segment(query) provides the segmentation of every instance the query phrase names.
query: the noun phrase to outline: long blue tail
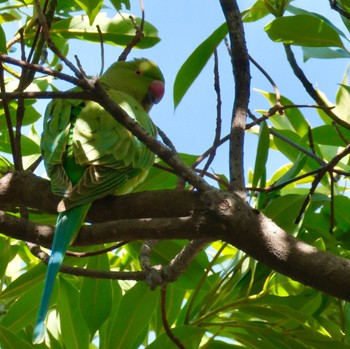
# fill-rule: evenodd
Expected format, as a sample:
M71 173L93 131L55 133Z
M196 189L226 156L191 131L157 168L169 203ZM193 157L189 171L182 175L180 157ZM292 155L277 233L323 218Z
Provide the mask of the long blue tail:
M87 213L88 210L92 204L90 204L74 207L64 212L59 213L57 220L51 255L49 260L42 298L41 299L38 315L33 336L33 344L41 343L44 340L45 330L44 322L46 317L55 280L63 261L65 253L69 245L75 238Z

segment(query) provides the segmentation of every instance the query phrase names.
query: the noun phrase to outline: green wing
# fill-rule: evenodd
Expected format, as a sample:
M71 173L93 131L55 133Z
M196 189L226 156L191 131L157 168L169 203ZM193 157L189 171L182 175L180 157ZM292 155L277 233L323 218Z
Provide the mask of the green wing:
M65 197L59 210L61 211L68 208L83 204L112 193L123 194L129 192L139 183L143 180L154 162L154 154L141 142L136 138L97 103L91 101L71 100L53 100L47 109L42 140L42 149L48 175L51 179L52 192ZM134 98L122 92L110 90L109 94L114 101L152 135L156 136L156 129L152 121L141 105ZM67 146L72 146L73 157L76 163L67 167L67 162L63 161L67 150ZM67 172L82 178L73 186ZM73 121L71 115L76 115Z

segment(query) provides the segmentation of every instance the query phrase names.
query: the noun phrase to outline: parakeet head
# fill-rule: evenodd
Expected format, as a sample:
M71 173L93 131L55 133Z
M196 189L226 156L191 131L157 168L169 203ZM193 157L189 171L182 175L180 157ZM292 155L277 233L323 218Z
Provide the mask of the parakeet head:
M143 105L144 109L148 112L154 104L158 103L162 98L164 94L164 77L158 66L153 62L147 59L141 58L143 59L134 59L133 61L123 62L117 62L111 65L107 70L100 78L100 82L107 88L124 92L130 95Z

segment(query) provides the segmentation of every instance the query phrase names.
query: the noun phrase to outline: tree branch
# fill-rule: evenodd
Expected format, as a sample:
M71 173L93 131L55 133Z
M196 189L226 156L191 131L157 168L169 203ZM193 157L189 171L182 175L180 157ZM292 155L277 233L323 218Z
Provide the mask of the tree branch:
M319 106L327 107L326 103L314 88L302 70L299 66L296 60L293 52L290 45L284 44L285 51L286 53L287 59L295 75L299 80L302 84L307 92L314 100ZM350 124L345 121L332 112L331 108L325 108L324 110L327 115L335 122L347 129L350 130Z
M252 208L235 194L213 190L204 193L185 191L157 191L131 194L119 197L110 197L97 201L89 212L89 220L103 222L83 227L75 242L76 246L93 245L122 240L175 239L208 240L213 241L220 240L230 243L271 268L298 281L329 294L350 301L350 261L327 252L321 251L295 238L281 229L267 217ZM59 198L51 194L49 182L29 173L15 172L8 174L0 180L0 206L4 206L7 198L12 206L23 204L34 209L54 212ZM2 212L0 216L0 233L19 239L50 246L54 227L36 224Z
M221 6L226 19L229 33L233 72L235 81L235 98L232 115L230 146L229 156L230 162L230 177L231 189L235 191L240 197L245 198L246 194L245 189L243 158L245 124L246 116L248 112L248 107L250 92L250 79L249 58L245 42L244 30L240 12L236 0L220 0Z

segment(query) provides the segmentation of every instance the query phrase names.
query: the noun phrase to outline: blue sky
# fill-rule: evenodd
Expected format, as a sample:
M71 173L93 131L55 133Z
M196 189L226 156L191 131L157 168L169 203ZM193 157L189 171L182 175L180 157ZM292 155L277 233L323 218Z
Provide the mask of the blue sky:
M193 85L175 112L172 100L172 87L177 71L193 50L225 20L218 1L206 0L181 0L175 1L145 0L146 18L158 28L162 43L147 51L147 56L157 61L164 72L167 82L165 99L152 112L153 118L173 141L179 151L200 154L211 145L215 125L216 109L216 97L213 90L213 60L210 61L201 75ZM270 16L258 22L244 24L249 52L275 81L281 93L297 104L313 103L293 74L286 61L282 44L272 43L262 28L274 18ZM303 64L300 47L294 49L299 62L313 84L326 93L329 99L333 100L348 63L345 59L329 60L311 60ZM225 48L223 44L219 49L219 60L223 105L223 136L228 132L231 117L233 89L233 83L230 62ZM344 28L337 13L329 8L329 0L295 0L292 5L323 14L342 29ZM245 149L245 168L254 167L256 145L256 137L247 133ZM272 88L266 79L255 67L251 66L251 87L272 92ZM227 147L223 147L212 166L215 172L228 174L227 161ZM269 103L252 89L250 110L269 108ZM269 158L271 166L270 174L285 161L275 152L271 152ZM252 5L255 1L238 1L242 11ZM315 111L308 109L303 111L305 116L315 117Z
M130 57L147 57L157 62L165 75L166 83L166 93L162 102L151 110L152 118L170 138L180 152L196 154L201 155L212 143L215 128L216 108L216 97L213 87L213 60L210 61L175 111L172 99L172 87L178 70L194 49L225 21L218 1L208 0L144 0L146 12L146 19L158 28L161 42L153 48L145 50L134 50ZM272 20L271 16L258 22L245 24L246 39L249 52L271 76L279 87L281 93L297 104L312 103L301 85L293 75L286 61L282 45L270 41L263 29L266 24ZM311 60L302 64L301 49L295 48L296 55L301 65L314 85L326 93L329 99L333 100L347 65L347 60ZM223 120L222 135L227 135L230 124L234 87L230 62L226 48L222 45L218 48L222 99L223 104L222 109ZM77 41L72 41L69 58L74 62L73 55L77 54L88 74L97 75L100 69L100 56L99 45L87 43L81 44ZM264 76L251 65L251 110L269 108L268 102L252 89L256 88L272 92L272 88ZM330 9L328 0L295 0L292 5L314 10L326 16L335 24L343 28L338 15ZM247 133L245 148L245 168L254 167L256 144L256 136ZM214 172L228 174L228 163L227 146L223 146L218 152L217 157L211 168ZM121 51L119 47L106 45L106 67L115 61ZM285 161L273 151L269 158L271 165L270 174ZM131 1L133 14L140 15L139 0ZM242 0L238 2L242 10L248 8L254 1ZM304 110L304 115L314 117L315 113L310 110ZM116 13L110 12L111 17Z

